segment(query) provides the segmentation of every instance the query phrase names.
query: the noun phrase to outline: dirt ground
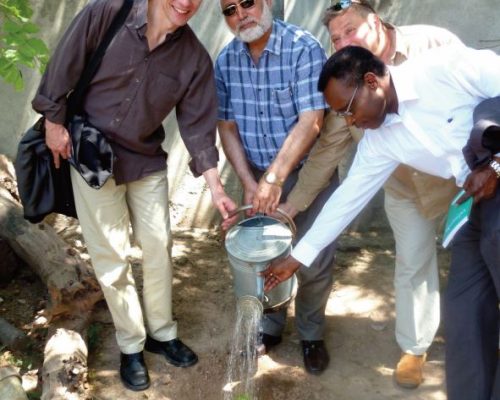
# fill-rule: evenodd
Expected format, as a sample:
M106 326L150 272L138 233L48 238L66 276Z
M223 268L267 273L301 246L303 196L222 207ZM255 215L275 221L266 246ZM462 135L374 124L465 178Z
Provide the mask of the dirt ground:
M394 339L394 295L393 284L394 245L391 233L385 228L363 234L346 234L342 236L334 269L335 283L327 307L327 328L326 341L331 357L330 367L319 377L307 375L303 369L299 339L294 328L293 307L289 310L289 321L282 344L269 354L260 358L257 375L258 399L269 400L327 399L336 400L380 399L445 400L443 336L440 330L430 351L425 369L425 382L416 391L399 388L393 380L393 371L401 353ZM235 317L236 305L231 284L231 274L222 241L216 232L203 230L175 230L174 235L174 310L179 326L179 336L198 353L200 361L197 365L186 369L172 367L159 355L145 353L153 385L147 391L136 393L123 389L118 376L119 351L116 345L111 319L104 303L95 311L95 321L89 328L89 377L93 400L131 399L172 400L221 399ZM46 295L41 284L29 270L22 270L11 284L0 289L0 311L2 316L22 329L29 331L36 312L44 307ZM41 362L39 355L43 348L45 330L34 330L39 345L28 355L13 354L1 348L0 360L17 364L26 378L31 377L31 385ZM140 250L134 247L131 261L140 286ZM442 267L448 265L448 253L441 251L439 256ZM84 250L84 246L78 238L72 237L73 244ZM31 390L30 399L36 399L39 395L39 388ZM443 283L447 269L441 268Z

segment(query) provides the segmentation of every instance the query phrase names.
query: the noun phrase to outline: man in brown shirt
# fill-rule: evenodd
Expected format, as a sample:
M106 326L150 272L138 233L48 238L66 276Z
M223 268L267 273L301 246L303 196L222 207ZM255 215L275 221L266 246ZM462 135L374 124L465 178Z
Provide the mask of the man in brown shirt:
M202 0L136 0L131 12L109 46L87 92L83 106L89 122L100 130L109 141L117 158L112 176L100 190L91 189L73 168L71 174L77 212L96 275L101 285L116 327L116 336L121 352L120 376L125 386L133 390L143 390L149 386L149 377L143 357L143 349L164 355L172 365L186 367L197 363L197 355L178 339L171 304L172 268L170 253L171 243L166 166L167 155L161 146L165 136L162 121L175 106L181 136L192 158L190 168L196 176L203 175L211 191L213 202L225 219L235 205L225 193L217 171L218 152L215 146L216 100L211 59L187 23L199 8ZM107 29L124 0L93 0L75 18L60 42L44 75L33 104L34 109L46 117L46 142L52 152L56 167L71 155L71 139L63 124L66 118L66 97L76 84L90 56L102 40ZM143 250L143 292L144 318L127 257L129 242L129 222L133 228L135 238Z

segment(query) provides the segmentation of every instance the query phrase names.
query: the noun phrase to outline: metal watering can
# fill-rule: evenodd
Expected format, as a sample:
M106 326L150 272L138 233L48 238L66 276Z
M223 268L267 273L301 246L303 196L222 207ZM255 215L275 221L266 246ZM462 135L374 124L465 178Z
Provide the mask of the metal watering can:
M271 260L289 255L291 251L292 241L296 234L296 227L291 217L283 211L278 208L277 212L285 218L286 224L275 218L261 214L242 220L228 230L225 240L225 246L230 264L233 280L234 290L238 300L251 302L257 298L262 305L264 313L274 311L286 305L294 298L297 288L297 280L295 275L268 292L264 293L264 278L257 274L266 269ZM240 212L251 209L253 205L245 205L235 210L230 214L233 216Z

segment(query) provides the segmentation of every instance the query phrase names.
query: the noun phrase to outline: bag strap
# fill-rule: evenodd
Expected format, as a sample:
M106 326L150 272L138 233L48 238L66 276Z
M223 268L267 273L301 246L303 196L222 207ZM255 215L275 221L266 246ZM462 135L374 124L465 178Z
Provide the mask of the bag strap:
M105 53L110 43L120 28L121 28L130 12L134 2L134 0L124 0L124 2L120 9L113 19L111 24L107 30L103 39L91 57L88 63L85 67L81 75L75 88L71 93L67 101L67 108L66 121L69 122L74 115L77 114L80 109L87 89L91 81L98 69Z

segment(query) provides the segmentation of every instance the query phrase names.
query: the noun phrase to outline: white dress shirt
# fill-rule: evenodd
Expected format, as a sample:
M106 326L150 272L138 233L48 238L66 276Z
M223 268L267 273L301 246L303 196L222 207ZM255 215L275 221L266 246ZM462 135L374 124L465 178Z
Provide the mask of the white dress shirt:
M388 114L383 124L377 130L367 130L360 143L348 176L325 204L312 227L293 249L292 256L303 264L309 266L321 250L334 240L349 224L376 193L400 163L406 164L420 171L444 178L455 178L458 186L462 186L470 171L461 152L470 134L473 123L472 115L475 107L482 100L500 95L500 56L488 50L476 50L469 48L451 46L446 48L433 49L398 66L389 68L398 98L398 114Z

